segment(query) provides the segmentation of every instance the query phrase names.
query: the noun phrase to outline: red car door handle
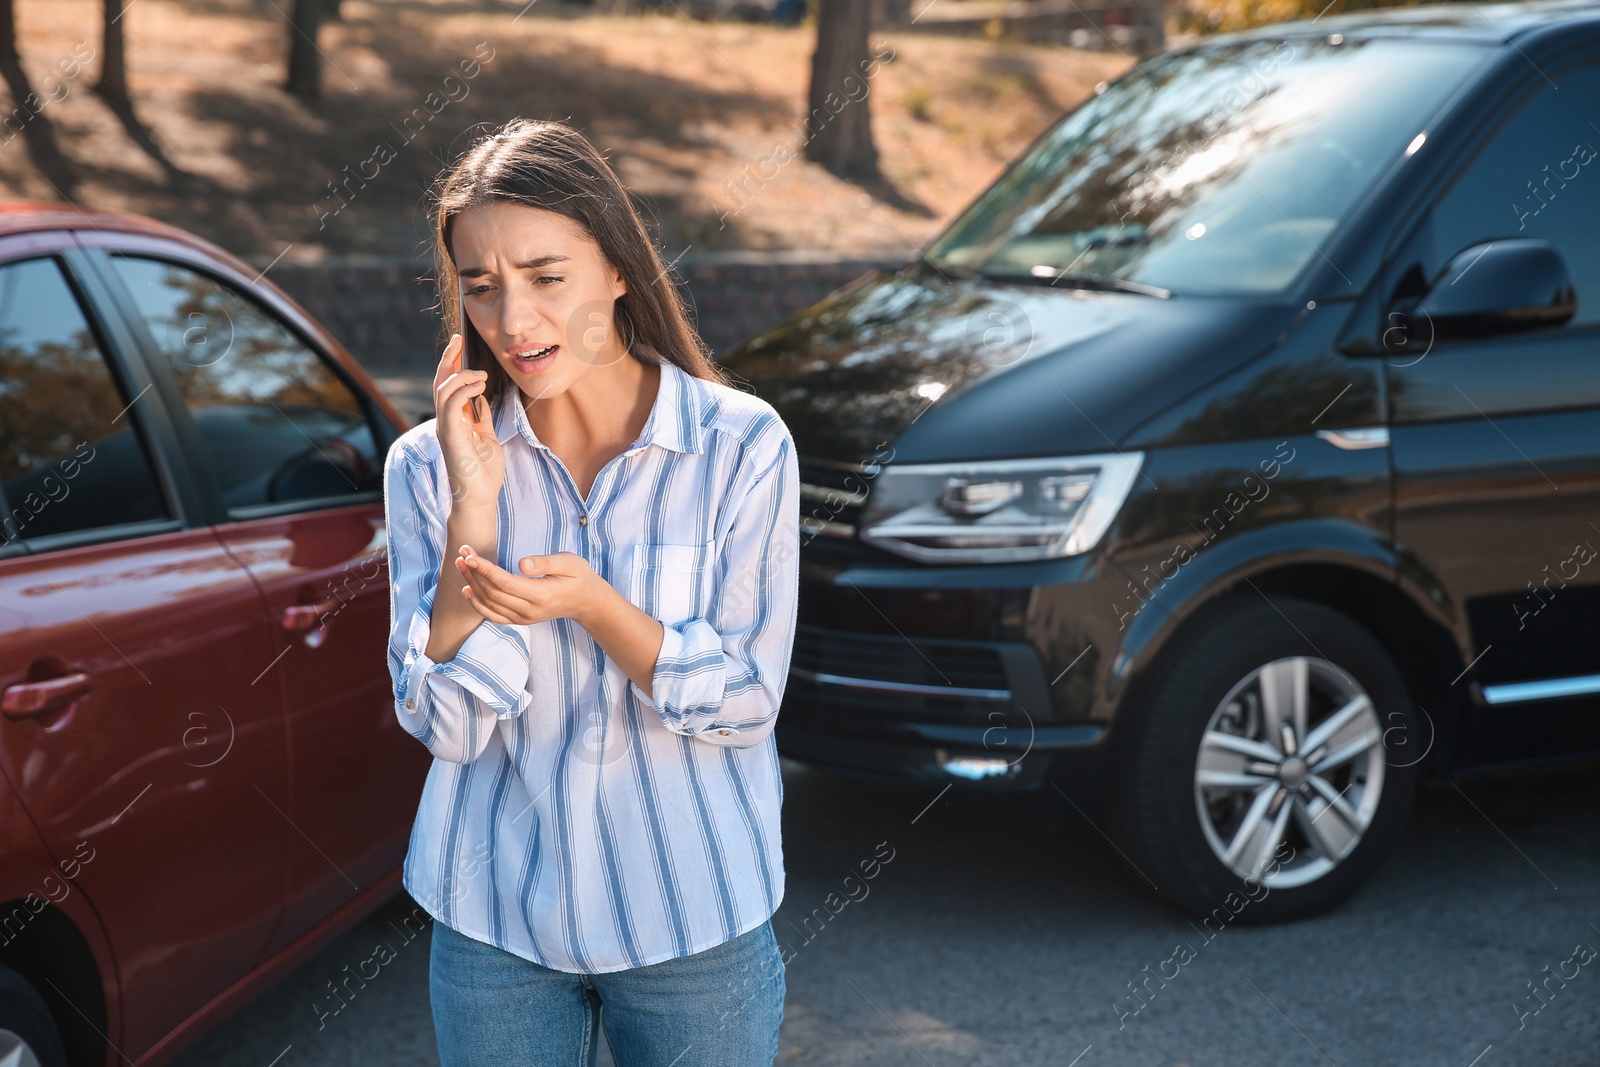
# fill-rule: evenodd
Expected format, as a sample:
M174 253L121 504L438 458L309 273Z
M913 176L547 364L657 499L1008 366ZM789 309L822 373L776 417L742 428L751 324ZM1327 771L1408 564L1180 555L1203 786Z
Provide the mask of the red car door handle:
M92 678L82 671L44 680L20 683L7 687L0 697L0 711L9 718L18 719L42 715L68 706L88 693L92 687Z
M282 625L286 631L298 633L310 631L316 627L323 617L335 613L341 602L335 598L312 604L299 604L286 607L282 616Z

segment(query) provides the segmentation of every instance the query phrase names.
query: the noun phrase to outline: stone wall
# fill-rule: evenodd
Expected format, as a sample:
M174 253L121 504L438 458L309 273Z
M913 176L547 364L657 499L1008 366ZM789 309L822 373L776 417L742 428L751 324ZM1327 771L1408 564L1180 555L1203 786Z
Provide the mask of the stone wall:
M388 378L423 375L431 380L442 337L428 264L406 261L348 258L314 265L276 264L267 275L325 325L372 374ZM674 269L686 284L691 310L703 337L717 354L824 297L874 267L897 268L913 256L909 248L905 256L850 257L807 253L728 253L679 259Z

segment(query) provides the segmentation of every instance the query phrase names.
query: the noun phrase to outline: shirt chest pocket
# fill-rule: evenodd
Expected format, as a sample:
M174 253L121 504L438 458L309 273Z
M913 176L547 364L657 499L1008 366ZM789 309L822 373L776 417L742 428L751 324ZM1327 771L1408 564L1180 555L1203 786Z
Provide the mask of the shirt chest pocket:
M715 559L714 540L702 544L636 543L630 550L628 572L628 599L648 614L668 625L678 625L691 619L708 617L714 579L713 566Z

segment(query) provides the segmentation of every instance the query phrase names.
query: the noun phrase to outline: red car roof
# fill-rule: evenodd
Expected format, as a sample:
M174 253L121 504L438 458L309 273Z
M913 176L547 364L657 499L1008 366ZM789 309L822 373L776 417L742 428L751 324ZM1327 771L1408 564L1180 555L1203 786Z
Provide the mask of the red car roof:
M60 202L0 197L0 238L31 232L84 230L127 233L169 240L186 245L217 261L247 274L256 274L256 269L236 255L186 230L134 212L104 209L84 209ZM386 415L402 430L412 423L379 389L366 369L312 316L291 296L258 273L252 285L267 287L303 319L303 324L316 332L325 347L352 371L385 411Z

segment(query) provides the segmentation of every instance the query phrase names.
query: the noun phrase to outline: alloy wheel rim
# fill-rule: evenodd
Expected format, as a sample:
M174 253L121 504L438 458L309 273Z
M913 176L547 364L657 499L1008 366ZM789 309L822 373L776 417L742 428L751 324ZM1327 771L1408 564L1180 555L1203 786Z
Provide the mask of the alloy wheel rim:
M1265 663L1240 680L1219 703L1207 723L1196 758L1193 779L1195 802L1203 833L1216 858L1237 877L1275 889L1302 886L1325 876L1355 850L1376 814L1384 784L1383 731L1370 696L1350 674L1321 657L1291 656Z
M0 1067L40 1067L40 1062L32 1048L22 1036L13 1031L0 1027Z

